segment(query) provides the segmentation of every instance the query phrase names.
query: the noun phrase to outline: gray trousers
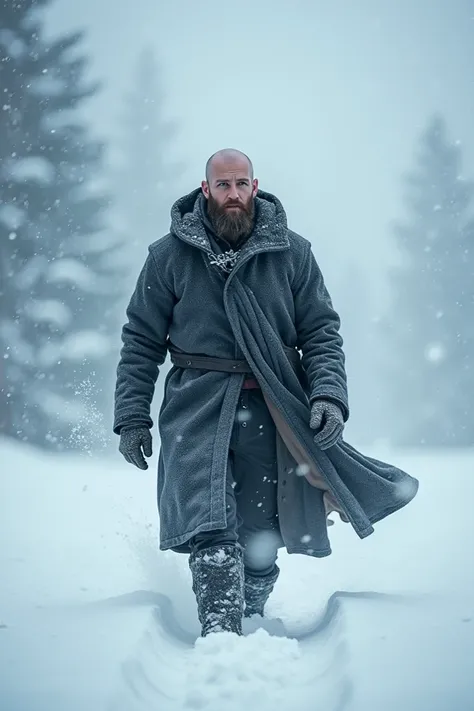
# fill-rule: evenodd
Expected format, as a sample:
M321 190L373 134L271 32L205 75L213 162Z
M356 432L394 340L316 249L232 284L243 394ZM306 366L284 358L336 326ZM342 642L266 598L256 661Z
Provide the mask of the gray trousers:
M196 552L215 545L230 544L241 545L244 551L245 569L254 575L267 575L274 571L281 539L279 531L277 507L277 480L276 429L260 389L242 390L233 427L229 450L226 490L227 529L199 533L190 542L191 551Z

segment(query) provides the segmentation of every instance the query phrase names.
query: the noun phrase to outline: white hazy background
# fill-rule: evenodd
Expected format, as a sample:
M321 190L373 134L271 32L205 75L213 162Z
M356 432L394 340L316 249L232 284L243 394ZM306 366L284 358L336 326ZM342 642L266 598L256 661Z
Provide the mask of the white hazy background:
M91 56L90 77L104 81L103 91L87 106L98 133L108 137L116 130L124 96L133 80L137 56L145 45L154 48L163 73L165 112L179 123L179 133L171 148L187 166L181 185L186 192L199 184L208 155L222 147L234 146L250 154L262 187L277 194L285 205L291 226L312 241L325 272L336 273L353 261L366 271L378 293L383 290L384 271L394 258L388 223L401 214L401 174L411 166L415 143L433 111L443 111L452 132L464 145L467 169L474 177L474 92L472 68L474 59L474 3L466 0L425 0L390 2L336 0L330 3L314 0L283 2L242 0L238 3L138 0L131 5L123 0L84 0L80 3L57 0L47 13L52 34L83 27L88 31L81 48Z
M382 348L397 350L393 342L385 346L383 334L370 332L374 322L387 315L391 295L387 271L400 260L392 229L394 221L405 218L402 175L414 167L419 141L435 111L445 118L449 141L457 142L462 151L462 177L474 178L474 84L474 3L467 0L402 0L395 2L335 0L329 3L318 0L270 1L243 0L239 3L138 0L131 5L123 0L84 0L80 3L57 0L47 12L47 27L52 36L82 26L87 32L80 49L91 59L88 75L103 82L103 89L80 109L98 136L106 138L110 167L120 152L121 126L125 97L132 92L137 75L137 61L144 47L152 50L159 67L160 114L175 125L175 134L165 149L171 162L180 161L183 171L171 185L172 200L198 186L203 176L205 161L215 150L232 145L250 155L262 188L278 195L287 212L290 226L311 241L342 322L342 333L345 338L352 416L346 432L357 441L390 440L394 422L393 404L384 405L384 387L390 375ZM141 234L128 236L138 244L130 259L130 289L142 263L148 242ZM161 236L169 227L169 205L156 225L146 225L150 240Z

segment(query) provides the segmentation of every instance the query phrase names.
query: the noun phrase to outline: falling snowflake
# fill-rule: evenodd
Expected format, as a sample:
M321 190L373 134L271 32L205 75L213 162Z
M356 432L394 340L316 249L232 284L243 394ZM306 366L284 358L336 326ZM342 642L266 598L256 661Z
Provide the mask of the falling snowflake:
M436 364L442 362L446 357L446 351L442 344L438 343L431 343L426 346L425 351L425 358L430 362Z
M297 476L306 476L310 471L310 467L305 463L301 463L303 464L298 465L296 469L296 472Z
M238 422L246 422L250 420L252 416L250 411L247 409L239 409L237 412L236 417Z

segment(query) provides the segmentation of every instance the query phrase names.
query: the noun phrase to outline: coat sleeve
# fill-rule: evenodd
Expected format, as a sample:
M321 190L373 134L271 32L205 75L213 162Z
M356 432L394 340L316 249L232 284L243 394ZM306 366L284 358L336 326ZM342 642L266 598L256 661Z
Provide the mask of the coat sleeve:
M298 336L298 347L302 353L302 363L307 375L310 386L310 402L319 399L327 399L341 406L345 421L349 416L347 381L342 338L340 334L340 317L334 309L321 272L317 264L309 242L308 241L303 265L294 288L295 324Z
M167 338L175 300L173 292L165 282L154 254L150 251L139 275L136 286L126 310L127 320L122 329L121 339L123 344L120 353L116 380L113 431L118 435L123 424L153 426L150 410L160 366L164 363L167 353Z

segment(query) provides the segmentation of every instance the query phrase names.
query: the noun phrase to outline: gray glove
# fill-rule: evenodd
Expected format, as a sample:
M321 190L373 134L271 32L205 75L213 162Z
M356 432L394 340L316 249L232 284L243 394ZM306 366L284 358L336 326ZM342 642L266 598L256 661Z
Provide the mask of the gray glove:
M135 426L123 426L120 431L120 439L119 450L124 457L126 461L133 464L137 467L144 470L148 469L148 464L145 460L143 454L147 457L152 457L152 436L150 430L147 426Z
M327 449L337 443L341 436L344 428L344 421L343 414L339 406L332 402L321 399L314 402L311 409L310 427L320 431L315 434L314 441L322 450Z

